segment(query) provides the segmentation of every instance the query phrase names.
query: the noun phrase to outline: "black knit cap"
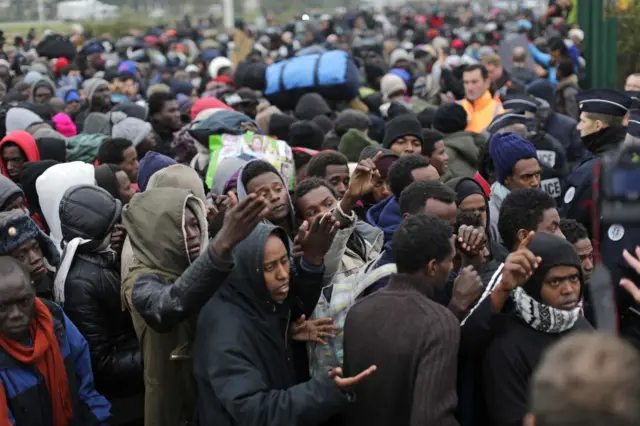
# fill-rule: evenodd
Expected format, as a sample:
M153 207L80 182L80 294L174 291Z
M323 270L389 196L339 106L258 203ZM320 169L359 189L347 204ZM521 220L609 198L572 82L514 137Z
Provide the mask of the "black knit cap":
M577 268L581 284L584 283L580 260L572 244L565 239L549 234L541 232L537 232L528 247L533 254L542 258L542 262L528 281L522 287L528 295L540 303L546 303L542 300L541 291L544 279L549 271L556 266L573 266ZM580 296L582 295L584 285L581 285Z
M321 150L324 139L324 132L317 124L310 120L295 121L289 128L289 144L293 147L299 147L317 150Z
M394 118L388 122L385 127L385 133L383 141L383 147L389 149L396 140L406 136L412 136L418 139L423 144L423 133L421 125L417 118L412 114L404 114Z
M268 134L282 141L289 142L289 131L291 124L293 124L295 120L294 118L288 115L279 113L274 113L271 117L269 121Z
M455 103L448 103L440 106L437 110L434 117L433 128L445 134L451 134L460 131L464 131L468 124L467 114L463 107Z

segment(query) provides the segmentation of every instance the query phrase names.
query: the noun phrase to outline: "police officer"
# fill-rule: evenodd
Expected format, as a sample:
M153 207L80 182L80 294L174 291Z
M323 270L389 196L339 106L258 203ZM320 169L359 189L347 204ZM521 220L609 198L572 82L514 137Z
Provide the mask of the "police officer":
M640 348L640 309L626 292L618 284L621 278L626 277L638 282L638 277L626 264L622 256L623 249L632 249L640 243L640 227L636 229L620 223L609 223L606 218L601 218L599 233L594 235L595 228L592 219L594 202L593 195L593 171L598 162L609 164L609 159L614 157L626 137L627 130L623 125L623 121L632 103L631 97L623 93L610 90L590 90L578 94L577 98L581 113L579 127L583 143L588 150L568 180L567 189L563 198L564 206L562 213L566 217L576 219L588 229L592 238L597 236L603 264L611 274L611 279L614 286L620 321L620 333Z
M635 254L635 247L640 245L640 217L638 224L628 223L617 223L609 218L602 216L600 231L600 251L603 263L610 273L615 290L616 300L620 317L620 334L640 349L640 307L626 291L618 284L622 278L627 278L640 285L640 276L627 264L622 255L623 249ZM629 118L625 146L632 144L640 147L640 111L632 110ZM620 160L625 163L623 167L637 170L640 166L634 156L622 154L617 160L614 152L603 159L603 168L609 169L618 165ZM640 187L640 182L628 178L617 180L616 185L616 192L629 193L636 193Z
M608 89L596 89L579 92L576 96L580 111L580 121L577 128L580 132L582 142L587 151L567 180L563 200L562 216L576 220L584 225L593 237L593 232L591 219L593 206L593 171L597 161L609 152L615 151L624 140L626 135L626 129L623 125L624 118L631 106L631 98L622 92Z

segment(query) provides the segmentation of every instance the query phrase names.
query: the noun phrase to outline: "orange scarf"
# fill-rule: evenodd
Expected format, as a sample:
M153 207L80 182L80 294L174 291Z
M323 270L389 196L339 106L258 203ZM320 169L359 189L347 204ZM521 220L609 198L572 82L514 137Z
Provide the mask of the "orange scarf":
M6 350L14 359L25 364L35 364L44 378L47 389L51 398L53 417L53 426L67 426L73 415L72 399L70 395L66 370L60 347L54 331L53 320L50 311L37 297L35 303L35 311L30 330L33 345L29 348L24 347L16 341L0 336L0 346ZM10 425L7 403L0 403L0 425ZM0 381L0 401L7 401L4 389Z

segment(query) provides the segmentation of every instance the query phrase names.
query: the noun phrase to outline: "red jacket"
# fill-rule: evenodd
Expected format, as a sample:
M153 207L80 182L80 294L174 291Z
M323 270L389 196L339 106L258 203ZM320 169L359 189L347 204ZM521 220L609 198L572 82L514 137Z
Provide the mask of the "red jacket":
M0 168L3 175L9 177L2 155L3 145L8 142L16 143L24 154L27 162L35 162L40 160L40 155L35 141L31 134L22 130L17 130L7 134L0 142Z

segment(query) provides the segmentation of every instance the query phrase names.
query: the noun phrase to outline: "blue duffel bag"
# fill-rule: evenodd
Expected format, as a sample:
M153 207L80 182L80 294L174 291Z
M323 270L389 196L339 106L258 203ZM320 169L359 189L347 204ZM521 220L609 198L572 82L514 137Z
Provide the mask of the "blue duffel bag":
M266 87L264 94L271 104L275 105L283 110L293 109L301 96L307 93L316 92L329 101L349 101L357 97L360 83L360 74L354 59L344 51L338 50L334 50L319 54L313 54L296 57L267 66L266 74Z

